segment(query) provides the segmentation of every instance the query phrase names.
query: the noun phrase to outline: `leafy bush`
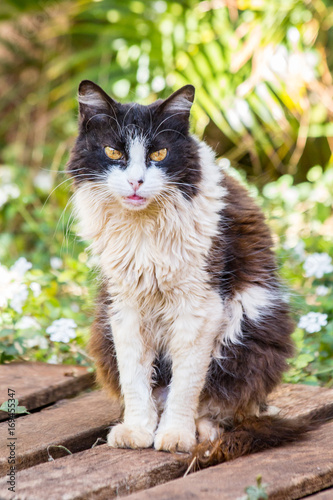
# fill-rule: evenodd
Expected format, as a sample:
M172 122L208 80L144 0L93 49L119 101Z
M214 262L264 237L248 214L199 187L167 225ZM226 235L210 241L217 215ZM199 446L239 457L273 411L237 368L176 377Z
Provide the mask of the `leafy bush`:
M78 81L88 78L96 81L120 100L137 100L147 103L189 82L197 86L196 105L193 109L193 129L217 150L218 155L228 157L234 166L261 189L249 186L259 199L274 232L283 277L292 289L291 296L297 327L294 336L298 351L285 380L330 384L332 380L333 329L332 324L332 275L330 258L333 254L332 177L332 133L332 67L333 8L330 1L275 0L222 2L199 0L138 0L127 2L121 0L77 1L3 0L0 7L1 90L0 161L11 166L0 168L0 363L19 358L71 363L91 363L84 351L96 286L96 277L84 244L75 238L75 223L72 230L69 184L61 170L76 131L77 105L75 95Z
M292 382L303 381L309 383L323 382L332 384L333 366L333 267L332 263L333 247L333 164L324 173L320 166L313 167L307 174L308 181L294 185L292 176L284 175L278 181L266 185L263 190L262 203L276 237L277 250L280 257L282 275L292 288L291 301L293 305L296 319L301 316L293 336L298 350L298 355L291 363L291 368L285 379Z
M27 169L3 167L0 170L2 181L0 192L4 193L0 210L0 224L3 230L0 236L0 308L2 312L0 319L0 362L20 358L43 361L88 364L89 360L83 349L91 321L90 309L93 303L91 292L94 287L94 274L89 263L89 259L82 243L75 241L70 229L70 210L66 208L69 195L66 187L67 181L49 195L49 189L55 177L53 172L42 172L33 177ZM56 323L62 318L67 319L61 323ZM69 239L71 247L65 248Z

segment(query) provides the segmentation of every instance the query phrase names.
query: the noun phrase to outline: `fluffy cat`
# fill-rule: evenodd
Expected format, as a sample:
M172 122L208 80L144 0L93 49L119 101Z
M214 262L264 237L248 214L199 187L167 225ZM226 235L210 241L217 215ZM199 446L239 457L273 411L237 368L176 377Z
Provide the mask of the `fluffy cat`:
M102 284L89 348L96 363L98 380L113 397L121 398L124 404L123 422L113 427L108 436L109 446L137 448L154 446L158 450L190 452L198 442L213 443L214 453L209 454L211 462L222 460L224 445L231 457L258 448L258 428L265 435L260 446L264 447L269 435L272 443L295 438L297 426L288 426L285 421L259 415L266 410L266 397L280 381L293 350L290 336L293 330L285 294L277 276L270 232L259 209L243 187L216 163L212 150L189 133L189 116L194 97L194 86L186 85L164 100L159 100L147 106L118 103L93 82L82 81L79 88L80 117L79 134L68 165L68 172L73 177L75 206L82 238L91 241L91 250L99 259ZM231 452L231 442L223 442L221 431L227 424L244 426L237 439L238 451Z

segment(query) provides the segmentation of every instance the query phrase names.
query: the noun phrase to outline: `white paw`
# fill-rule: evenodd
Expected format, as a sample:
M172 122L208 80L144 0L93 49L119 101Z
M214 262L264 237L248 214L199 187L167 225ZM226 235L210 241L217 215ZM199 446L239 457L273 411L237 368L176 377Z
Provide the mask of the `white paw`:
M123 423L119 424L112 428L107 437L107 441L109 446L115 448L147 448L152 446L154 439L154 435L143 427L137 426L129 426Z
M154 446L156 450L161 450L173 452L179 451L180 452L190 452L195 446L197 444L195 432L183 427L176 427L174 428L167 428L157 431L154 442Z

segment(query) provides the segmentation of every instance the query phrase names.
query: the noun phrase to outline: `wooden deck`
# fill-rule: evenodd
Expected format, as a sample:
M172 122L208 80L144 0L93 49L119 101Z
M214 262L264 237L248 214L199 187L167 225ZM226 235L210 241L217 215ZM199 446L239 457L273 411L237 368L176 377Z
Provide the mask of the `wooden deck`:
M256 478L261 475L269 499L297 499L306 497L315 500L333 500L333 422L324 424L321 428L308 434L307 438L300 442L269 450L184 476L176 455L152 450L114 450L103 444L109 427L119 419L120 409L118 405L110 402L101 390L90 390L93 386L93 378L84 368L31 363L0 365L0 404L7 400L7 388L14 389L20 405L24 405L32 414L15 417L15 435L10 436L6 412L0 412L0 479L0 499L35 500L109 499L127 496L131 500L166 500L173 499L236 500L246 498L245 488L256 484ZM333 401L333 390L301 385L283 385L270 397L270 404L281 408L281 414L292 417L306 414L313 409ZM8 460L10 442L15 438L15 493L8 490L9 467Z

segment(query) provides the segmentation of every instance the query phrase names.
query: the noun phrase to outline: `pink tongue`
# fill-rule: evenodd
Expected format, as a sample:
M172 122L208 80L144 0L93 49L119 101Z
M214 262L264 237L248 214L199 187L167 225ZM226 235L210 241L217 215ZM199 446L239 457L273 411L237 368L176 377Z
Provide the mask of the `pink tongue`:
M130 199L135 200L139 200L143 198L135 194L134 195L127 197Z

